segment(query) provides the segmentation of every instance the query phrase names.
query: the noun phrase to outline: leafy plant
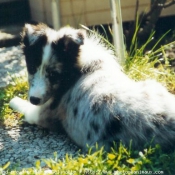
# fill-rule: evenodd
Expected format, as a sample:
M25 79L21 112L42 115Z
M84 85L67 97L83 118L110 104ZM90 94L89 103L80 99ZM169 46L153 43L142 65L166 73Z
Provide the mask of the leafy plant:
M139 4L140 0L138 0L136 1L135 10L135 20L132 22L130 24L128 29L124 31L125 37L126 35L126 40L127 48L129 48L132 43L133 37L136 37L139 41L139 47L147 41L153 31L155 31L155 28L158 20L162 11L162 10L175 4L175 1L173 0L150 0L150 6L149 10L141 12L140 14L138 13L139 9ZM139 29L138 26L138 22L139 24Z
M92 174L101 175L110 175L114 174L118 175L129 174L129 175L134 174L151 174L156 173L170 175L175 173L174 167L175 163L175 153L171 154L166 154L162 153L160 146L158 145L152 148L152 147L145 148L142 152L140 151L133 150L130 148L126 148L121 142L120 145L114 149L107 153L102 148L95 152L91 152L91 148L88 154L84 155L85 154L81 154L74 158L67 153L63 160L59 160L55 152L55 159L47 159L36 162L36 166L33 168L23 169L20 171L12 170L8 170L9 163L0 169L0 173L4 174L13 175L28 175L26 174L35 175L47 175L45 174L53 175L57 174L88 175ZM46 165L43 169L41 166L41 161L45 162Z
M4 125L2 124L13 126L11 125L16 125L21 116L22 115L16 112L13 112L11 108L9 108L9 102L14 96L18 96L24 99L28 98L27 97L28 84L27 83L26 77L13 77L15 76L11 77L12 81L11 82L8 86L4 88L0 88L0 125Z

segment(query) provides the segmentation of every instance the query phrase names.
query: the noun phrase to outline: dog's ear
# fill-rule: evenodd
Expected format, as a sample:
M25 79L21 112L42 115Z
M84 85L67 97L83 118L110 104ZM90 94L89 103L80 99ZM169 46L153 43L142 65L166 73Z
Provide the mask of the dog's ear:
M64 42L66 49L69 45L70 44L75 44L79 46L84 44L84 39L86 35L86 32L84 30L80 29L79 30L75 30L75 32L73 32L73 33L69 35L65 35L64 38Z
M76 30L74 29L69 33L65 33L65 34L62 39L63 41L64 48L62 49L66 52L70 52L75 49L78 48L79 48L79 46L84 44L84 40L86 36L86 34L85 30L80 29Z
M48 27L44 24L39 24L35 25L31 24L25 24L25 26L22 33L22 44L25 46L29 46L35 44L38 39L42 36L44 36L45 32L45 29Z

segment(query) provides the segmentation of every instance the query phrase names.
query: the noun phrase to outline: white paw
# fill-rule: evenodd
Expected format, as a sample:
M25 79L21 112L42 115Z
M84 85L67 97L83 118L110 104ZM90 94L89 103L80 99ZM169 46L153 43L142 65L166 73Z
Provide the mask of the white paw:
M9 106L14 110L16 110L21 113L24 113L28 103L27 101L22 99L18 97L15 97L9 102Z
M9 105L12 109L17 110L18 106L18 105L22 99L18 97L13 97L15 98L11 99L11 102L10 100Z
M14 97L10 102L10 104L9 102L10 107L19 112L25 115L24 121L25 121L31 124L37 124L39 120L39 113L40 107L33 105L27 101L22 99L18 97Z

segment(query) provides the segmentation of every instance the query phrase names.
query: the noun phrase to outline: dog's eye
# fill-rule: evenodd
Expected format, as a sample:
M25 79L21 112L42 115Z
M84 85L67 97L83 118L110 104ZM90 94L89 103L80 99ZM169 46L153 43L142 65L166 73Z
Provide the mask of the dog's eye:
M56 71L53 71L48 69L46 70L49 80L53 83L59 81L60 77L60 73Z
M58 72L54 71L50 71L49 73L49 77L59 77L60 74Z

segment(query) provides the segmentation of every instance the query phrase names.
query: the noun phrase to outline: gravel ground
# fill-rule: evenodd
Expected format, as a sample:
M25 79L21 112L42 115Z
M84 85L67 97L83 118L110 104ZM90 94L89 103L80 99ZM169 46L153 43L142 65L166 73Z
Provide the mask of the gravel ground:
M19 169L24 168L33 167L37 159L54 158L53 153L57 151L57 157L61 159L67 153L74 155L77 153L78 148L64 135L56 133L46 131L36 126L25 124L25 125L8 128L2 128L0 125L0 167L10 161L11 163L10 167L17 166ZM0 48L0 87L5 87L11 80L11 75L17 74L17 76L20 74L25 74L26 71L24 57L20 48L20 46L16 46L18 47ZM40 166L44 166L43 162Z
M39 160L49 158L54 158L54 152L57 152L57 155L60 159L64 157L66 153L70 154L75 155L77 151L78 150L76 146L72 144L68 138L64 135L46 131L41 128L38 127L33 125L24 125L11 128L0 128L0 165L4 165L6 163L10 161L11 163L11 167L17 166L19 171L22 168L26 168L33 167L36 161ZM42 161L41 166L45 166L44 161L43 163Z
M17 75L24 74L25 74L26 70L25 65L25 61L24 57L20 48L20 46L15 47L14 45L13 47L9 47L5 48L6 47L0 48L0 87L4 87L10 82L11 78L11 77L15 72Z

